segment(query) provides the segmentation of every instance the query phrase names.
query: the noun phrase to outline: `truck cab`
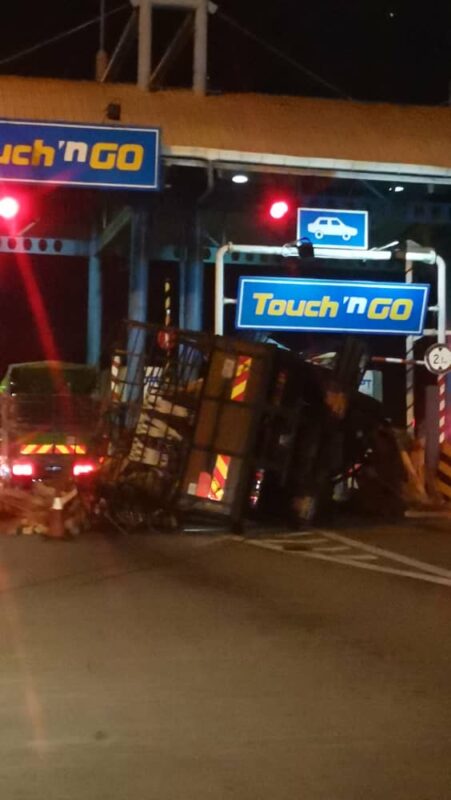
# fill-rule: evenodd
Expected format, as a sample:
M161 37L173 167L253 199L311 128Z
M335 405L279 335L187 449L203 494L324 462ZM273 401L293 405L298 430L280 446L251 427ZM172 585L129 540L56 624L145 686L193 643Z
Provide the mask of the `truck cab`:
M53 361L10 364L0 386L0 437L1 447L0 468L3 479L9 480L16 484L28 485L37 480L53 483L70 482L94 471L97 463L95 441L99 405L98 390L99 378L97 369L91 366Z

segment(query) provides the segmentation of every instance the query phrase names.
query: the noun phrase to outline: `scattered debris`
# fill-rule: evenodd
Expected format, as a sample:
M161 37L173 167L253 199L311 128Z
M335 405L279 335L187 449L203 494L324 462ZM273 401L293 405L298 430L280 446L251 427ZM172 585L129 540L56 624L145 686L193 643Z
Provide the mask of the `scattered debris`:
M7 486L0 487L0 521L2 533L9 535L38 535L59 538L79 535L88 525L88 510L76 487L58 494L57 488L36 482L30 490L25 490Z

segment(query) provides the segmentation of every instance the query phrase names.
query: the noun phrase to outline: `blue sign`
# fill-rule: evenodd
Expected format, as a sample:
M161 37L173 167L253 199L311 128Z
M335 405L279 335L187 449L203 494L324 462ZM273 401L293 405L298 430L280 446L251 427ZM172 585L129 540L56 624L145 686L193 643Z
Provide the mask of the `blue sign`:
M299 208L297 222L297 240L308 238L315 247L326 247L356 249L368 249L368 211L325 209Z
M240 277L236 324L239 329L265 329L274 330L380 334L422 334L429 296L429 285L415 284L280 278Z
M159 130L154 128L128 127L97 125L67 124L0 120L0 181L14 181L120 189L158 190L159 186Z

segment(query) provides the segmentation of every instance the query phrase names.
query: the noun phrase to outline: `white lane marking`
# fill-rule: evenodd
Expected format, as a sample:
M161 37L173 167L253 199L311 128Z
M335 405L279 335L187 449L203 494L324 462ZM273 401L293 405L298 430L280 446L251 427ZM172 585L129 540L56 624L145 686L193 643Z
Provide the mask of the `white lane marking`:
M354 560L367 561L378 561L379 557L371 554L353 553L348 553L350 554L346 558Z
M242 538L239 540L247 544L265 549L274 550L279 552L283 552L283 547L279 544L274 544L268 540L264 540L248 539Z
M303 539L300 543L303 545L307 545L322 544L327 540L324 535L320 537L316 536L315 538L307 539ZM281 539L282 544L283 543L288 541L285 539ZM292 541L294 540L290 540L290 542Z
M364 569L376 572L411 578L425 582L451 587L451 578L440 577L430 574L399 569L386 566L380 566L372 563L357 561L353 558L349 558L337 556L329 556L318 553L303 551L296 551L295 555L305 558L327 561L331 563L349 566L359 569Z
M373 545L367 544L357 540L329 531L321 531L328 538L367 552L378 557L385 558L436 575L444 577L451 581L451 570L429 564L420 560L405 556L389 550Z
M284 537L278 537L274 538L263 539L266 541L276 545L277 544L280 548L284 548L289 549L298 547L300 548L304 546L309 547L313 547L313 545L319 545L327 542L327 539L324 537L313 540L300 540L291 538L287 539Z
M240 541L267 549L297 555L303 558L309 558L315 560L321 560L376 572L411 578L425 582L451 587L451 570L440 567L387 550L374 545L370 545L330 531L321 531L324 537L323 541L330 540L341 542L347 546L343 549L353 548L354 553L350 552L349 555L340 555L337 551L336 555L329 555L318 547L313 550L293 549L287 550L283 547L283 543L287 539L282 539L270 542L263 540L251 540L239 537ZM355 553L355 549L366 551L372 561L376 561L380 558L388 559L423 571L404 570L392 567L368 563L368 558L362 553Z
M226 534L214 536L213 537L209 534L203 535L190 532L188 535L184 532L182 535L191 546L202 548L213 547L228 541L234 541L236 537Z
M181 532L182 536L183 535L189 536L198 534L201 535L217 534L231 537L231 534L228 534L226 528L210 527L206 526L206 527L197 526L199 527L191 526L193 527L185 527Z

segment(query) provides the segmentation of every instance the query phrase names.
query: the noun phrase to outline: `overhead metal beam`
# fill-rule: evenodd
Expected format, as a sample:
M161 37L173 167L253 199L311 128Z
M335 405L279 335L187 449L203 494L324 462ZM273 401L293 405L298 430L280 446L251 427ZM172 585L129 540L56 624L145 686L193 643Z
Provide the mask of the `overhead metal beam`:
M85 257L89 256L89 242L84 240L46 237L6 236L0 236L0 253L23 254L52 256Z
M270 255L266 254L234 252L230 254L230 263L239 266L251 265L256 266L274 265L275 264L281 265L287 261L282 255ZM177 246L166 245L160 248L151 248L150 261L173 262L186 262L186 254L185 250ZM201 255L203 264L214 264L216 259L217 246L204 246ZM378 265L378 271L394 272L403 270L403 265L394 261L386 261ZM366 263L362 263L358 268L364 270L374 270L374 266L370 260ZM350 269L355 270L355 265L342 262L339 265L340 269ZM327 268L326 265L321 264L322 269ZM334 270L338 266L334 264ZM189 265L186 265L186 269L189 269Z
M451 168L423 165L395 163L356 161L341 159L292 156L268 153L245 152L186 146L165 146L163 150L164 161L169 165L174 164L180 166L201 167L210 162L216 169L241 170L286 174L305 174L336 178L374 180L394 182L451 185Z
M125 226L129 224L132 218L132 210L130 207L126 206L119 212L97 238L95 246L95 253L98 254L120 233Z

